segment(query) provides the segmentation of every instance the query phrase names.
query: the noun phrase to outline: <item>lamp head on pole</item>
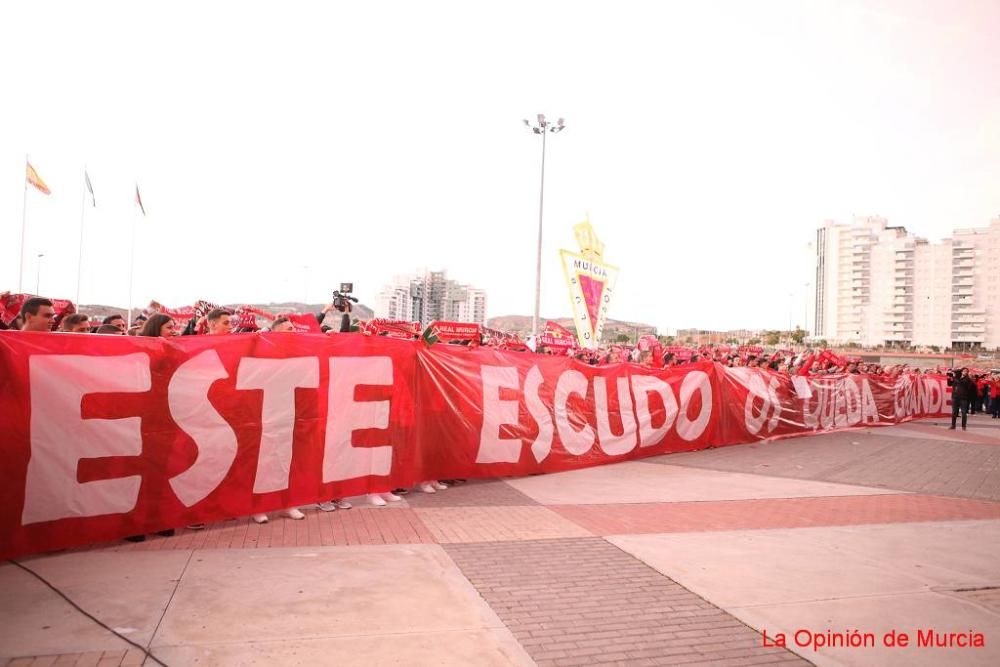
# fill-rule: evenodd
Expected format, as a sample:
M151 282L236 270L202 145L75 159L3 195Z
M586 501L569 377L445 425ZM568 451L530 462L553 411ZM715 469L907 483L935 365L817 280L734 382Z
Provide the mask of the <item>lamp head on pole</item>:
M523 119L523 123L535 134L542 134L547 131L553 133L557 133L565 129L565 122L564 118L560 118L556 121L548 121L544 114L537 114L537 123L533 123L526 119Z

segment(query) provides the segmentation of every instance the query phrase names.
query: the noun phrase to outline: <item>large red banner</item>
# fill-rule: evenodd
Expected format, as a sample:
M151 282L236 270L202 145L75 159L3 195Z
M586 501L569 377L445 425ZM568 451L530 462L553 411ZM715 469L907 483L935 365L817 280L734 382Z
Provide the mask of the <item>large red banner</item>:
M657 371L629 363L594 367L570 358L444 345L351 334L325 335L277 333L156 338L0 331L0 557L6 558L352 495L383 491L429 479L489 477L559 471L658 454L863 426L883 425L950 412L950 397L943 377L838 375L794 378L749 368L728 369L710 362Z

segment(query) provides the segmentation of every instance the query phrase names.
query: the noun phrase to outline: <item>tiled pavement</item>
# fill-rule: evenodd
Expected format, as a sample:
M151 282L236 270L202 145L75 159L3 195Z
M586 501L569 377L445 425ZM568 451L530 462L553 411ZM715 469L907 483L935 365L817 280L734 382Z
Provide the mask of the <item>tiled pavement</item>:
M906 424L887 428L866 429L680 454L649 458L648 462L676 466L683 466L850 484L938 495L944 495L1000 501L1000 423L985 416L972 419L970 432L949 431L942 420Z
M679 454L595 469L515 480L474 481L433 495L413 493L396 506L324 513L307 509L303 522L274 517L263 526L243 518L138 544L120 543L28 560L85 607L173 664L397 664L403 655L410 664L758 664L806 660L820 664L1000 664L1000 564L1000 482L1000 424L979 418L968 432L950 432L931 422ZM0 565L0 664L124 665L141 663L141 654L79 616L62 601L23 580L25 573ZM855 626L896 618L902 626L919 608L921 621L945 628L953 619L989 634L985 651L862 652L765 647L761 631L837 622ZM200 631L190 620L224 600L241 600L257 581L268 593L218 608L238 630ZM135 577L139 554L158 564L149 586L115 588L107 577ZM387 573L388 580L369 578L372 567ZM132 594L134 605L109 604ZM214 587L208 596L195 594L206 585ZM316 614L330 623L311 623Z
M487 544L457 544L446 547L450 556L540 666L621 663L636 665L717 663L730 660L735 664L805 663L800 658L782 649L760 647L760 635L731 616L603 539L590 537Z

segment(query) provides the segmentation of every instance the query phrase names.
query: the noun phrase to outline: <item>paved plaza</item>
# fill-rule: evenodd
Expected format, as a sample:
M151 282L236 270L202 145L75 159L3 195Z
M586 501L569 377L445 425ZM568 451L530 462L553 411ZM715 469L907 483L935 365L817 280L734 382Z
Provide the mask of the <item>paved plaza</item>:
M948 431L944 419L671 455L550 475L470 482L432 495L415 493L385 508L357 507L327 514L307 507L302 522L276 516L264 526L242 518L137 544L121 542L23 560L101 622L146 648L166 665L667 665L671 664L1000 665L1000 422L977 414L966 431ZM154 661L84 616L36 579L9 563L0 565L0 665L153 665ZM875 647L803 647L792 638L855 631L877 637ZM918 633L983 635L983 648L918 646ZM886 647L883 637L893 631L910 635L910 647Z

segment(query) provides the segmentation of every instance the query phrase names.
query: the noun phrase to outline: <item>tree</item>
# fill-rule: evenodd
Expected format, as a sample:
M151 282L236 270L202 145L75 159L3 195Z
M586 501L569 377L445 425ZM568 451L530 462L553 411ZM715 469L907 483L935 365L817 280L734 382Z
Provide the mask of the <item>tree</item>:
M778 344L780 340L780 334L776 331L768 331L765 335L765 344L769 346L773 346Z
M825 339L820 339L817 343L817 347L824 349L829 348L829 344L827 340Z
M732 345L738 344L738 340L735 338L730 338L726 340L726 343Z
M928 348L934 353L940 353L941 348L936 345L932 345Z
M631 338L627 333L621 333L615 338L615 342L622 343L626 343L630 342Z
M675 336L660 336L659 339L661 343L668 345L672 345L675 341Z
M689 336L687 336L684 340L685 343L688 344L692 344L694 341L693 337Z
M761 342L759 338L750 338L748 342L749 345L757 345Z
M806 335L806 331L800 328L801 327L797 327L790 335L792 341L797 345L801 345Z

